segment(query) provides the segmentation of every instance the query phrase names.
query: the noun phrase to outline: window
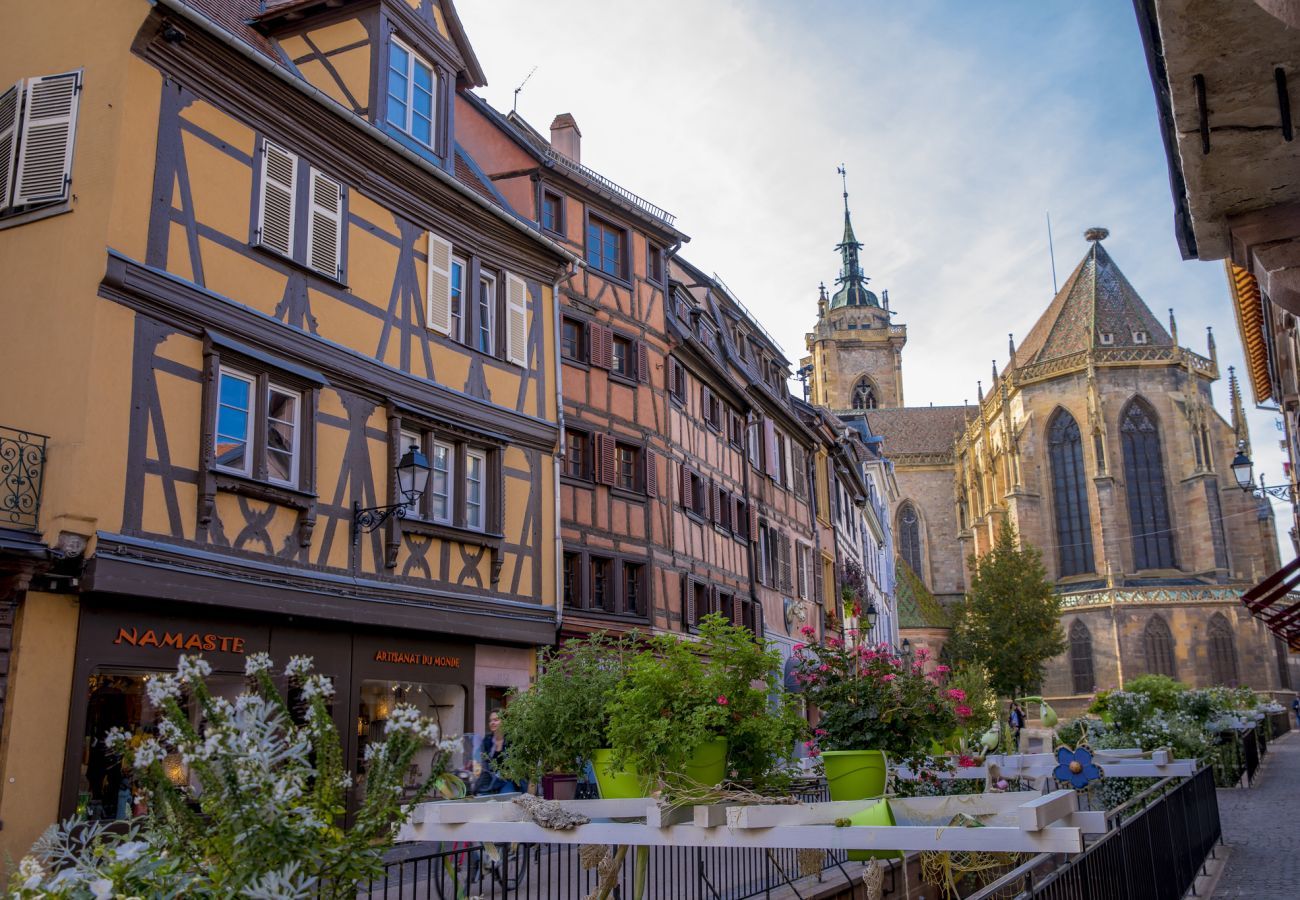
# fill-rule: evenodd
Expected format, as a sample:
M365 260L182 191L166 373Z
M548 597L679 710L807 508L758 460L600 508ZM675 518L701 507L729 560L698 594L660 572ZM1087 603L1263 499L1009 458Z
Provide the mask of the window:
M612 561L606 558L593 556L591 560L591 607L609 612L614 612L612 587L610 580L612 565Z
M1080 430L1075 419L1066 410L1059 409L1048 425L1048 439L1060 572L1061 577L1094 572L1092 537Z
M479 451L466 451L465 478L466 502L465 527L474 530L485 530L485 500L484 495L486 460L485 454Z
M70 198L71 166L82 77L80 71L26 79L0 93L0 213L17 212L63 203Z
M714 431L720 431L722 426L721 407L721 402L709 387L701 385L701 397L703 418L707 426Z
M787 454L787 437L779 431L776 434L776 467L775 479L781 486L788 487L790 483L789 461Z
M1173 637L1168 625L1162 616L1154 615L1148 620L1143 637L1147 673L1165 675L1176 679L1176 670Z
M615 485L623 490L634 491L638 490L640 454L640 448L632 445L621 443L615 443Z
M497 297L495 276L485 272L480 274L478 298L477 350L492 355L496 353L495 325Z
M749 538L749 506L744 500L737 498L735 501L735 511L733 521L733 533L738 537Z
M1100 343L1104 346L1109 346L1114 344L1114 334L1111 332L1100 332Z
M686 375L684 370L675 358L669 357L667 362L668 368L668 390L672 399L680 403L684 403L686 394Z
M1143 330L1137 330L1132 333L1132 338L1134 343L1140 345L1144 345L1148 343L1149 338L1147 332Z
M398 39L392 38L390 42L387 94L387 122L425 146L433 147L435 99L437 80L431 65Z
M578 320L566 317L562 320L561 341L561 353L564 358L578 362L587 362L586 343L586 329L584 323Z
M729 414L730 427L729 440L732 445L738 449L742 447L744 443L745 427L744 417L733 411Z
M566 444L564 474L569 477L585 480L590 480L591 475L590 456L591 449L589 435L585 432L570 429L566 429Z
M1076 619L1069 631L1070 654L1073 691L1076 695L1093 693L1095 685L1095 678L1093 660L1093 651L1090 631L1082 619Z
M542 229L555 233L559 233L563 231L562 222L562 200L559 195L549 191L543 191L541 200L540 221Z
M299 484L299 451L301 424L301 392L273 382L266 376L254 376L222 366L219 372L216 421L214 431L214 464L218 469L297 488ZM259 434L258 422L265 420L265 429Z
M877 408L877 400L873 385L865 378L861 378L852 390L851 405L854 410L865 410Z
M465 274L468 268L464 260L460 258L453 258L451 269L450 326L450 337L459 342L464 342L464 290Z
M1176 565L1171 524L1166 497L1161 442L1153 411L1142 399L1134 398L1121 415L1120 428L1135 569L1171 568Z
M663 250L652 242L648 242L647 249L647 276L651 281L662 284L664 279L664 261Z
M613 335L612 340L612 359L611 372L626 378L635 380L637 374L636 370L635 347L632 341L619 335Z
M732 530L733 520L733 502L731 492L724 490L719 490L716 497L716 503L714 511L715 520L720 526L728 531Z
M622 608L624 612L639 615L645 615L642 585L645 565L625 562L622 567L623 571L623 587Z
M593 216L589 218L587 226L586 247L586 258L589 266L601 272L621 279L625 278L625 262L624 257L625 235L624 231L611 224Z
M563 601L566 606L580 606L581 595L580 554L573 552L564 552L563 557Z
M898 513L898 525L897 529L899 553L903 560L918 577L922 577L923 561L918 513L909 500L901 506Z
M1214 613L1207 626L1208 650L1212 681L1215 686L1236 687L1239 680L1237 656L1233 631L1226 617L1221 613Z
M257 222L254 243L336 280L343 279L342 247L345 192L341 184L315 167L299 165L299 157L269 140L263 140L261 148L261 167L256 204ZM301 248L297 239L299 216L307 216L307 234ZM300 180L307 178L305 207L300 208Z
M749 429L747 452L749 461L752 467L763 469L763 445L760 421L756 419L749 424Z
M694 615L691 625L698 624L700 618L710 613L710 588L706 583L698 582L692 582L691 586Z

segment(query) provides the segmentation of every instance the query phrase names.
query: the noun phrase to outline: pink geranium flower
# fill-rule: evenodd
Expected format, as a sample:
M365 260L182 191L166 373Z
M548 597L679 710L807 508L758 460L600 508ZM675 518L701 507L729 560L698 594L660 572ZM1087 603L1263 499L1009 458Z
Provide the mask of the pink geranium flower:
M885 682L891 682L897 678L896 674L890 673L883 676L881 680Z
M976 767L977 763L974 758L965 754L961 754L958 759L958 766L964 768Z
M951 671L950 667L943 665L937 665L934 670L937 674L945 674Z
M947 698L957 701L963 701L967 699L966 693L963 690L954 688L947 691Z
M728 698L724 695L719 695L716 699L717 703L720 705L726 706L728 703Z
M973 715L973 711L969 706L963 705L959 705L955 707L955 714L963 718L968 718Z

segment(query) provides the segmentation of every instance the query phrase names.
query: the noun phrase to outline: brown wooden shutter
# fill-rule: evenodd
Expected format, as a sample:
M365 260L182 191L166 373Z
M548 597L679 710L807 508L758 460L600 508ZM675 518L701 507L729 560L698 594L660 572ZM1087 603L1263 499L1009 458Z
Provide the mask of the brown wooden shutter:
M732 619L733 623L743 626L747 624L745 621L745 601L739 594L732 597Z
M669 393L676 395L677 391L678 375L679 364L673 356L666 357L666 388Z
M646 496L657 497L659 492L658 487L658 477L657 454L652 450L647 448L644 452L645 475L644 484Z
M711 481L705 481L701 476L701 482L700 486L703 493L701 507L701 515L706 521L711 519L711 491L712 485Z
M681 588L681 611L684 628L694 624L696 612L695 608L693 587L688 576L683 573L680 580Z
M693 508L692 486L690 474L690 471L683 462L679 467L681 503L684 509L689 510Z
M637 366L638 380L643 383L650 383L649 371L648 350L645 342L638 342L636 346L637 358Z
M814 598L815 602L820 603L824 602L824 582L823 569L820 557L816 557L813 561L812 566L813 570Z
M701 385L701 390L700 394L701 400L700 418L707 422L710 420L710 403L711 391L709 387L705 385Z
M803 545L796 546L795 558L796 572L796 580L799 587L799 596L804 599L808 598L806 594L807 576L807 562Z
M601 365L606 369L613 369L613 356L612 351L613 343L613 332L612 328L606 326L602 326L602 360Z
M721 521L721 488L717 483L711 481L711 518L715 523Z
M597 433L596 442L598 477L600 483L613 486L616 476L615 453L615 438L611 435Z
M760 530L757 504L751 500L749 503L749 526L748 537L756 542L759 538Z
M789 536L783 533L779 536L781 540L781 574L782 590L786 593L792 593L793 587L791 557L792 545Z

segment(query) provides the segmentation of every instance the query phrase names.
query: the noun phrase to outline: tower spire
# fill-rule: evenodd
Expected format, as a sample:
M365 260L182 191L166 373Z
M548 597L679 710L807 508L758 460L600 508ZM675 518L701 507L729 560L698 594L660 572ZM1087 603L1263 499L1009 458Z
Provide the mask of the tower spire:
M844 228L842 240L835 248L841 253L841 272L835 283L840 286L832 300L832 307L849 306L866 306L879 308L880 304L875 294L867 289L866 284L868 280L863 273L859 258L859 252L863 246L856 238L851 221L848 199L846 166L842 164L836 168L842 179L842 195L844 207Z

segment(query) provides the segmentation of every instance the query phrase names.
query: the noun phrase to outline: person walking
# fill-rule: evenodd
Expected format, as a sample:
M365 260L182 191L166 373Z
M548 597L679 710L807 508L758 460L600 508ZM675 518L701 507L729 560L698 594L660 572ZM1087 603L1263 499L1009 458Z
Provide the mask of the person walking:
M1297 722L1297 727L1300 727L1300 695L1296 695L1293 699L1291 706Z
M1020 747L1020 737L1021 731L1026 723L1026 719L1024 711L1017 701L1013 700L1010 709L1008 717L1008 723L1010 727L1012 736L1012 753L1019 753Z
M516 784L503 778L496 772L496 763L504 759L507 749L502 729L502 721L499 712L494 710L488 719L489 733L483 737L480 747L477 778L474 785L474 793L479 795L509 793L521 790Z

